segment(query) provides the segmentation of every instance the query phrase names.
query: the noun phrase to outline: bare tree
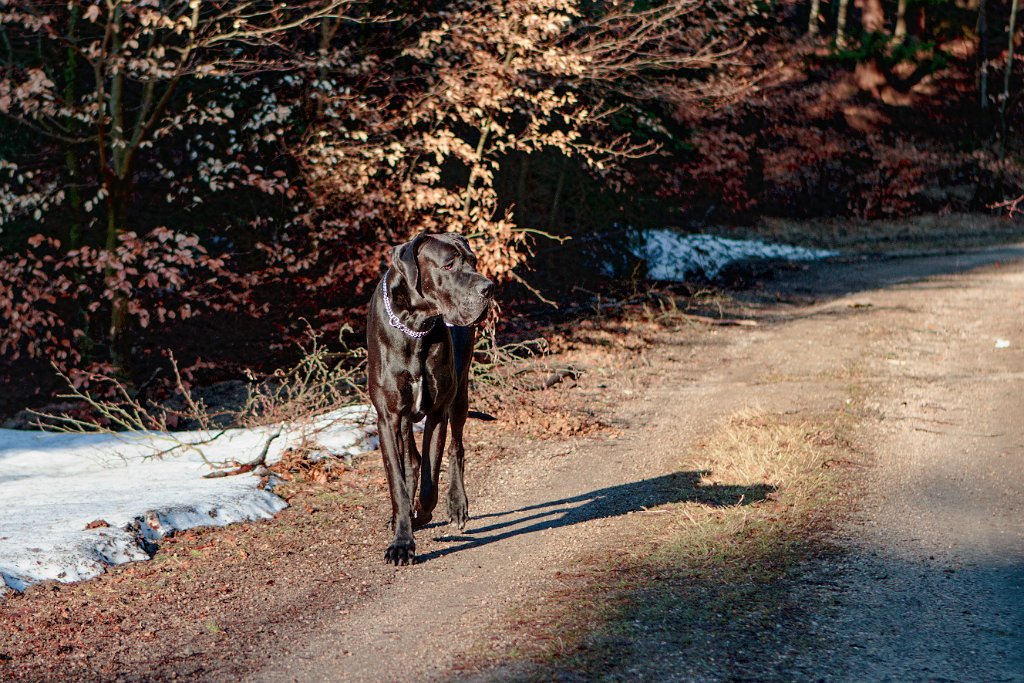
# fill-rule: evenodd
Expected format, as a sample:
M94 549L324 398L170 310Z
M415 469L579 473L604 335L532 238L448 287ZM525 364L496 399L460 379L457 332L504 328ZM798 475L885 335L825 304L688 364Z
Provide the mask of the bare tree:
M474 240L482 271L495 278L517 278L513 268L525 259L528 233L544 232L545 225L517 225L511 210L502 210L494 180L501 164L510 158L552 149L579 161L612 182L615 163L652 153L656 145L610 129L609 121L629 103L643 99L667 101L682 107L731 97L750 82L729 77L729 67L744 42L742 15L715 4L714 21L702 16L711 3L687 0L646 9L614 8L591 17L566 0L510 0L500 5L472 2L444 12L443 17L422 17L407 31L414 43L402 46L404 58L417 60L413 74L392 77L408 66L376 66L375 76L387 76L360 92L333 92L331 111L360 113L325 119L306 150L306 179L329 212L344 202L354 206L338 223L340 232L362 230L387 211L397 213L401 230L459 230ZM467 180L452 184L450 169L459 167ZM355 48L340 46L349 54L359 54ZM390 90L400 81L403 92Z
M0 115L64 148L68 172L75 181L70 184L70 202L90 213L105 205L102 242L110 253L116 249L122 236L130 231L140 157L158 141L198 122L224 120L235 116L228 101L199 103L188 89L204 80L281 68L281 64L262 54L279 46L287 32L339 15L347 0L313 0L287 4L249 0L170 0L158 3L141 0L62 1L0 0L0 22L7 51L0 54ZM111 262L106 275L114 292L109 327L110 353L114 366L123 369L129 365L131 350L129 299L126 292L117 290L116 264ZM91 188L76 176L85 158L93 164L98 183ZM82 241L82 226L75 226L69 243L73 249ZM90 188L94 195L83 199L81 192Z

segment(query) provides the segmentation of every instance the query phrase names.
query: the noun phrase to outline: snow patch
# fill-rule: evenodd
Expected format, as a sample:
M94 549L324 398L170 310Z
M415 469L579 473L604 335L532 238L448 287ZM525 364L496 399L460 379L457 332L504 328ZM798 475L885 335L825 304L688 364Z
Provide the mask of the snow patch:
M768 260L799 261L815 260L837 256L839 252L751 240L741 240L703 234L688 235L664 229L639 231L632 237L633 253L647 263L648 279L681 282L697 277L712 279L731 263L749 259Z
M311 424L229 430L205 444L214 434L200 431L165 434L70 434L0 429L0 597L6 592L5 586L20 591L32 583L45 580L72 582L95 577L112 565L148 559L153 543L176 531L203 526L222 526L237 522L269 518L287 506L283 499L257 487L260 478L250 475L203 479L214 466L232 461L247 462L259 456L271 435L280 432L268 449L268 462L275 462L286 449L311 438L322 452L349 457L377 447L373 408L366 406L353 406L318 418ZM179 444L193 444L189 447L158 455Z

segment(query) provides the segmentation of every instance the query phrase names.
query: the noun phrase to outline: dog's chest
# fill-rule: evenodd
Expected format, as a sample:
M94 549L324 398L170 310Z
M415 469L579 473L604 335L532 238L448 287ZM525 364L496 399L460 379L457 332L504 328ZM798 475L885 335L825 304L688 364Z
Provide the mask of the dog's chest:
M419 372L410 372L408 378L408 395L409 404L417 420L430 413L447 408L454 396L455 384L450 349L444 349L448 354L440 354L436 357L428 358L425 363L418 368Z
M425 405L423 386L423 377L420 376L413 379L410 383L410 387L412 398L412 405L414 413L418 415L426 414L430 406Z

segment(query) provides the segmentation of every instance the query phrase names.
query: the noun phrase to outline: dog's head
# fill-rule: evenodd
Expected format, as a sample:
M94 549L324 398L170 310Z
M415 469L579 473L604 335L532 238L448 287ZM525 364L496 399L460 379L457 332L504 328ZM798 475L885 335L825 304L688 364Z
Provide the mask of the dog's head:
M392 267L405 279L412 299L417 308L426 308L431 315L441 315L445 321L453 325L466 326L478 323L485 317L493 300L493 283L475 270L477 260L464 237L453 233L428 234L423 233L406 243L395 247L392 253Z

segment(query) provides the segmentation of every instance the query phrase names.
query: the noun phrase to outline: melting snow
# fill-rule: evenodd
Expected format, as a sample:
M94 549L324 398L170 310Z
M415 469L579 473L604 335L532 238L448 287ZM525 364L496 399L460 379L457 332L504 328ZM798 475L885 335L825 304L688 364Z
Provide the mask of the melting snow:
M0 594L8 587L19 591L34 582L50 579L71 582L94 577L111 565L150 558L147 546L173 532L200 526L221 526L240 521L269 518L288 505L279 496L256 487L260 479L252 474L205 479L202 475L212 471L209 463L246 462L255 459L262 451L270 435L280 430L281 436L271 442L267 461L274 462L286 449L311 434L319 447L335 455L354 455L377 447L371 407L357 405L320 418L312 425L229 430L208 444L209 432L152 433L127 435L53 433L0 429ZM152 457L178 443L196 444L160 457ZM98 520L110 525L86 530L86 526Z
M634 255L646 261L649 279L682 282L694 277L714 278L729 264L738 261L751 259L797 261L814 260L836 256L838 252L787 245L767 243L755 240L738 240L703 234L688 235L664 229L641 231L634 240Z

